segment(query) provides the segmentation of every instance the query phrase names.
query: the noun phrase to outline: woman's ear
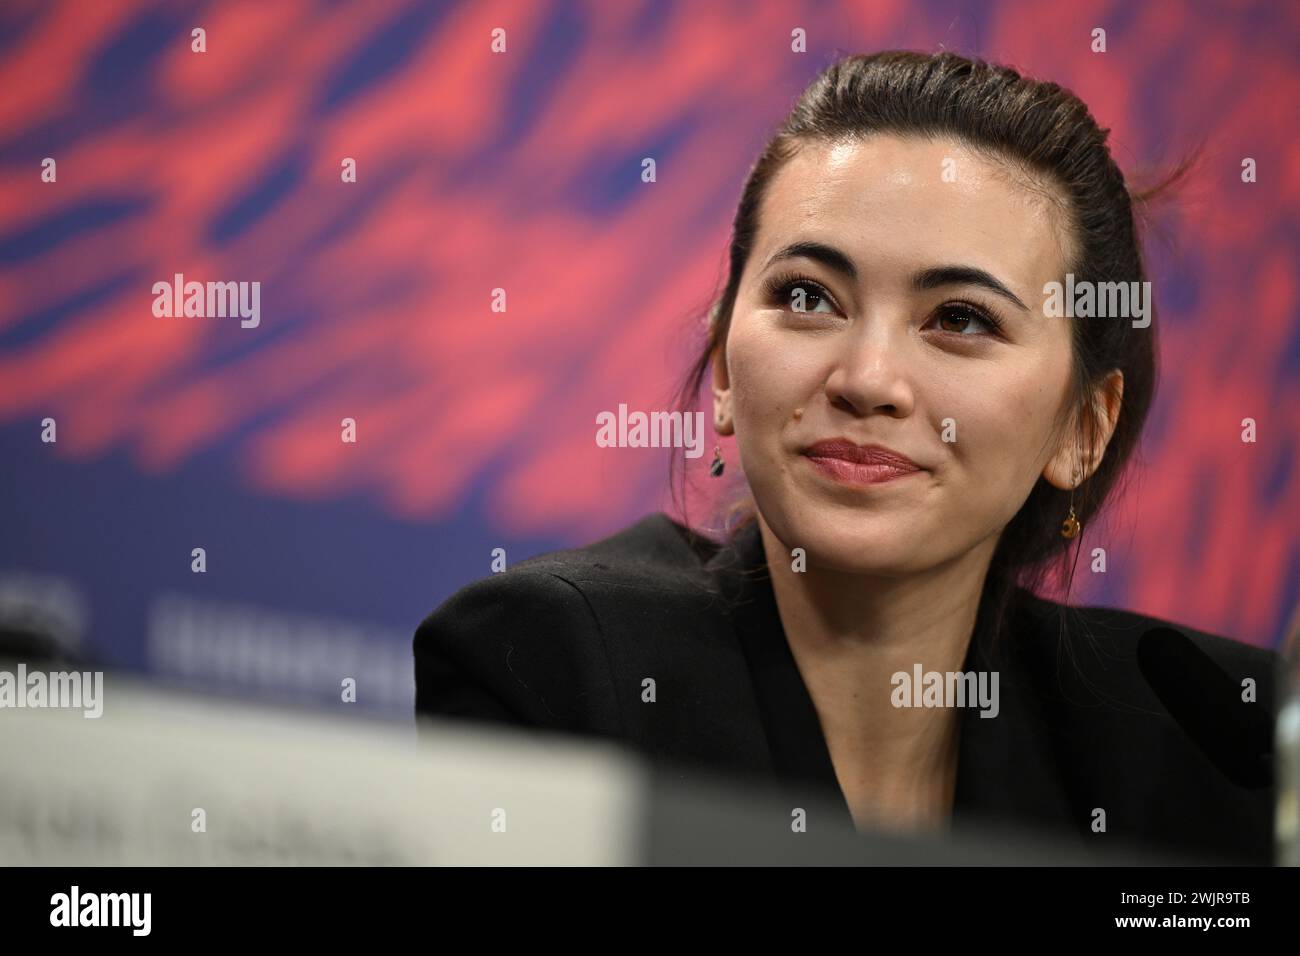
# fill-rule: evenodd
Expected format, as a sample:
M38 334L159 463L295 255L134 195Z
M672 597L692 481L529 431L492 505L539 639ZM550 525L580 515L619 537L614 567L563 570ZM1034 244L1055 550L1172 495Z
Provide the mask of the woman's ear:
M1088 407L1077 414L1072 433L1080 437L1078 441L1063 443L1044 468L1043 477L1056 488L1067 491L1075 488L1093 474L1100 463L1116 427L1122 403L1124 381L1122 372L1115 368L1093 389ZM1079 421L1080 416L1087 420Z
M729 373L726 364L725 347L721 345L714 352L712 360L712 382L714 421L714 431L721 435L730 435L734 433L734 424L732 420L732 409Z

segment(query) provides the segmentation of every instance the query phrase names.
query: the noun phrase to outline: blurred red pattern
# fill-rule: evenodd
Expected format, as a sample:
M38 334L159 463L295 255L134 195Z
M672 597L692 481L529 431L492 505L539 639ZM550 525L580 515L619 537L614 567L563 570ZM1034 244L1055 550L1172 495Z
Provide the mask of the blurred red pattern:
M1200 169L1176 204L1156 213L1150 253L1160 314L1162 376L1142 475L1106 528L1089 529L1084 545L1110 551L1108 578L1084 589L1145 612L1263 641L1296 588L1300 353L1296 279L1300 169L1297 7L1080 4L633 5L294 3L195 6L141 3L17 5L26 27L0 57L1 239L8 260L0 273L0 424L51 412L61 419L61 453L86 461L126 447L142 472L163 473L202 451L227 445L251 488L292 498L370 495L402 518L437 521L479 491L503 530L558 532L581 542L666 503L665 460L655 453L610 454L594 445L595 414L602 409L664 407L722 271L728 227L743 178L763 139L832 51L951 47L1009 64L1076 90L1111 134L1118 163L1133 174L1205 144ZM236 320L154 319L149 286L180 271L190 278L262 281L262 327L244 331ZM356 417L366 453L338 441L339 420ZM814 54L789 53L792 27L806 28ZM639 182L641 156L657 157L658 182ZM57 158L58 183L39 182L40 158ZM508 54L489 52L492 28L508 28ZM1107 53L1090 52L1090 30L1108 27ZM207 53L190 52L190 27L207 30ZM1241 183L1240 161L1257 159L1259 183ZM1244 417L1259 422L1258 444L1239 441ZM340 182L342 158L357 159L358 182ZM494 288L507 289L508 312L489 310ZM154 50L150 22L165 28Z

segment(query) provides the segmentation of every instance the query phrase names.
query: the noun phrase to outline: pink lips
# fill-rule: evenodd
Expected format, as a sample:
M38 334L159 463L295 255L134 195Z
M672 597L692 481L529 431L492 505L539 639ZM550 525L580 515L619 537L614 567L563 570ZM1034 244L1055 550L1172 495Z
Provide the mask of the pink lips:
M873 485L920 473L923 469L904 455L878 445L861 446L845 438L820 441L805 449L803 453L822 474L837 481L857 485Z

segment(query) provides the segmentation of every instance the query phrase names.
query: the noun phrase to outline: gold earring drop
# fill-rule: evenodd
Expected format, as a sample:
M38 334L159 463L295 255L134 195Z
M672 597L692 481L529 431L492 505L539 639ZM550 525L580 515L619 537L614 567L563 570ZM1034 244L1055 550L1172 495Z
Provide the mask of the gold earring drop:
M1073 498L1074 498L1074 485L1072 484L1071 491L1069 513L1067 517L1063 521L1060 532L1062 536L1067 539L1072 539L1078 536L1081 530L1081 524L1077 519L1075 514Z
M710 467L710 473L711 477L718 477L723 474L725 463L721 455L720 446L715 446L715 455Z

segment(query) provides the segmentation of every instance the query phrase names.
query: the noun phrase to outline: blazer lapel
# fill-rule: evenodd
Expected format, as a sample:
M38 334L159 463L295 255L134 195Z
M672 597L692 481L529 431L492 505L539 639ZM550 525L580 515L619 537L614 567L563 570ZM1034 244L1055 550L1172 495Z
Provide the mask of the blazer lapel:
M982 718L980 708L966 708L961 718L953 826L996 823L1018 828L1031 827L1073 830L1082 837L1084 825L1071 803L1053 744L1055 712L1050 702L1054 676L1044 672L1041 664L1050 655L1043 652L1057 640L1019 610L1019 599L1010 610L1012 623L996 653L990 650L987 628L977 627L963 670L998 674L998 716Z
M770 771L792 805L829 807L839 823L852 827L851 814L839 784L814 705L791 653L778 612L757 524L753 522L737 532L731 545L723 550L708 564L727 600L734 630L748 667L763 736L770 755Z
M965 708L960 719L953 826L962 829L973 824L1040 825L1045 828L1069 827L1082 835L1084 824L1071 806L1051 743L1053 713L1043 689L1049 676L1041 672L1042 649L1054 640L1037 621L1018 615L997 654L990 650L985 628L978 628L968 653L964 671L997 671L999 707L997 717L981 717L978 707ZM851 815L838 781L816 710L794 660L778 612L757 524L749 523L709 561L708 568L726 596L735 633L746 658L771 759L771 770L792 798L805 794L831 800L837 814L851 823Z

